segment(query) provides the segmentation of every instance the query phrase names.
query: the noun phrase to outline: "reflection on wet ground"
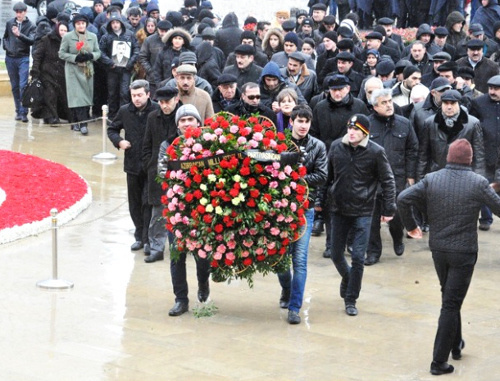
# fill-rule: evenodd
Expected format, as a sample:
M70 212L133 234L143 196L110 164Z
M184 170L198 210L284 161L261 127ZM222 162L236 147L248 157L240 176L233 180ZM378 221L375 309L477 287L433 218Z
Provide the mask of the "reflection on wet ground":
M0 98L0 148L32 154L64 164L83 176L92 187L94 201L87 210L59 230L59 277L75 282L74 290L66 292L46 292L35 287L36 282L51 276L51 236L49 232L1 246L0 289L0 379L9 381L88 380L132 381L197 380L430 380L429 367L440 304L439 287L426 241L409 241L403 257L394 256L385 227L383 232L385 251L379 264L366 268L357 317L347 317L339 294L339 276L330 260L322 258L324 236L312 239L309 262L309 272L300 326L286 324L286 312L278 308L280 289L276 276L256 277L254 289L241 282L211 285L211 299L220 310L214 317L195 318L192 311L178 318L169 317L167 313L173 302L168 261L145 265L142 252L133 253L128 249L133 241L132 226L128 213L122 153L118 153L118 160L107 166L91 160L102 148L100 124L91 124L88 137L70 131L69 127L51 128L37 122L14 123L12 99ZM470 291L463 308L463 332L467 344L461 361L450 361L457 371L451 377L467 380L493 380L499 372L498 307L500 303L497 282L500 260L496 248L499 228L496 221L489 232L480 232L481 251ZM193 260L188 260L191 308L196 307L196 280Z

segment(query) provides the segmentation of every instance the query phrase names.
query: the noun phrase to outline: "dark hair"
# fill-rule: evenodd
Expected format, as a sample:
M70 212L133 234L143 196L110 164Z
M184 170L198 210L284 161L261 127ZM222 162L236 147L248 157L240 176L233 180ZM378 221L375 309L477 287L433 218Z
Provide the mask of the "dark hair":
M293 108L290 118L291 120L295 121L295 119L299 117L301 118L305 118L308 122L312 121L313 115L311 108L308 105L304 104L299 104Z
M142 16L142 11L139 7L135 6L127 9L127 18L131 16Z
M259 88L259 85L257 83L253 82L248 82L243 85L241 90L242 94L246 94L246 90L249 89L255 88Z
M267 21L259 21L257 24L256 29L258 30L262 30L260 31L264 30L266 25L271 25L271 23Z
M143 88L145 89L146 94L150 92L150 85L148 81L143 79L139 79L132 82L129 87L130 90L137 90Z
M107 14L116 13L120 14L121 17L121 9L119 7L110 5L106 10L106 12Z

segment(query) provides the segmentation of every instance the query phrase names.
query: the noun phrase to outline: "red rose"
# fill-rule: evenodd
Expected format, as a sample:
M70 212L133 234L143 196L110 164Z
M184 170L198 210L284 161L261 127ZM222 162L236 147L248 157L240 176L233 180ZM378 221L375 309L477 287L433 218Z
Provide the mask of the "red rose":
M253 127L253 131L256 132L262 132L263 129L261 125L259 124L255 124Z
M161 202L162 204L166 204L168 203L168 199L166 195L162 195L161 198Z
M192 187L191 186L192 180L189 178L187 178L184 182L185 186L188 188Z
M256 173L259 174L263 171L263 167L259 164L256 164L254 168L255 168Z
M265 201L269 203L270 202L272 201L272 196L270 194L266 193L263 197Z
M194 197L192 193L187 193L185 196L185 200L186 202L190 202L192 201Z
M262 185L266 185L268 182L267 178L266 178L262 176L260 178L259 176L259 180L258 178L260 184Z
M202 179L202 176L198 174L197 174L195 175L194 175L193 179L196 183L200 184L198 183L201 183Z
M238 196L239 192L239 190L237 189L232 188L229 192L230 195L234 198L236 198Z
M248 167L242 167L240 170L240 174L243 176L248 176L250 173L250 168Z
M227 266L231 266L232 265L234 261L232 260L230 260L226 258L225 261L224 261Z
M211 223L213 218L212 217L210 214L206 214L203 216L203 220L206 224L210 224Z
M205 177L206 177L211 174L211 169L204 169L203 172L202 172Z
M265 137L262 140L263 145L266 147L268 147L270 144L270 139Z
M265 137L269 138L270 139L274 139L275 137L275 135L273 131L271 130L269 130L265 132Z
M300 168L299 166L298 172L299 170L299 174L302 178L303 177L307 174L307 168L305 166L301 166Z
M255 200L252 198L245 204L250 207L255 207L256 205Z
M285 140L286 137L285 137L284 133L280 132L277 133L277 138L280 140Z
M211 267L215 268L219 267L219 265L217 261L216 260L212 260L212 262L210 264Z
M256 185L257 184L257 180L256 182L255 178L250 178L248 181L248 185L252 187Z
M290 175L294 181L297 181L300 177L298 173L294 171L292 171L291 175Z
M268 249L268 251L267 251L269 256L275 255L277 253L277 249Z
M218 200L214 198L214 199L211 200L211 202L212 206L216 207L216 206L220 205L219 204Z
M265 256L263 255L258 255L257 258L258 261L262 261L265 260Z
M224 229L223 225L222 224L219 224L215 225L214 229L216 233L221 233Z
M199 212L197 213L204 214L205 212L205 207L202 205L198 205L196 209Z
M252 259L247 257L247 259L246 257L243 261L243 264L246 266L250 266L252 263Z
M193 194L195 198L200 199L201 199L203 195L201 191L198 189L194 191Z
M250 191L250 195L252 198L256 198L258 197L260 193L259 190L255 189L251 189Z
M263 220L263 216L259 213L257 213L254 218L255 223L256 222L259 222Z

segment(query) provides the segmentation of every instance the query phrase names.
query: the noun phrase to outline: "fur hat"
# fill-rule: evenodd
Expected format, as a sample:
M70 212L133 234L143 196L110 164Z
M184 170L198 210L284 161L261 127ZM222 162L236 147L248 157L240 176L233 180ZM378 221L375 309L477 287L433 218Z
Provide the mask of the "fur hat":
M447 163L459 164L464 165L471 165L473 157L473 151L471 145L469 141L465 139L458 139L452 143L449 147L447 158Z

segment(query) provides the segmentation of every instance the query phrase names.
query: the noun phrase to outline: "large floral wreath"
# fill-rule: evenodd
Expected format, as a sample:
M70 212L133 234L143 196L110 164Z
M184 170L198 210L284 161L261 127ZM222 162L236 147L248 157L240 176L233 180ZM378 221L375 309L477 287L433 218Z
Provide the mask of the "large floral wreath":
M286 255L288 246L298 238L305 223L304 213L308 205L306 184L302 179L306 173L305 167L301 166L287 154L294 146L289 133L276 133L273 123L257 116L245 119L225 113L220 113L205 121L206 128L188 128L184 135L176 138L167 150L168 170L162 180L165 194L162 198L167 229L174 234L174 244L170 249L174 259L181 251L210 261L213 281L222 281L234 278L246 279L251 287L254 272L265 274L271 272L277 273L287 270L290 265L290 258Z

